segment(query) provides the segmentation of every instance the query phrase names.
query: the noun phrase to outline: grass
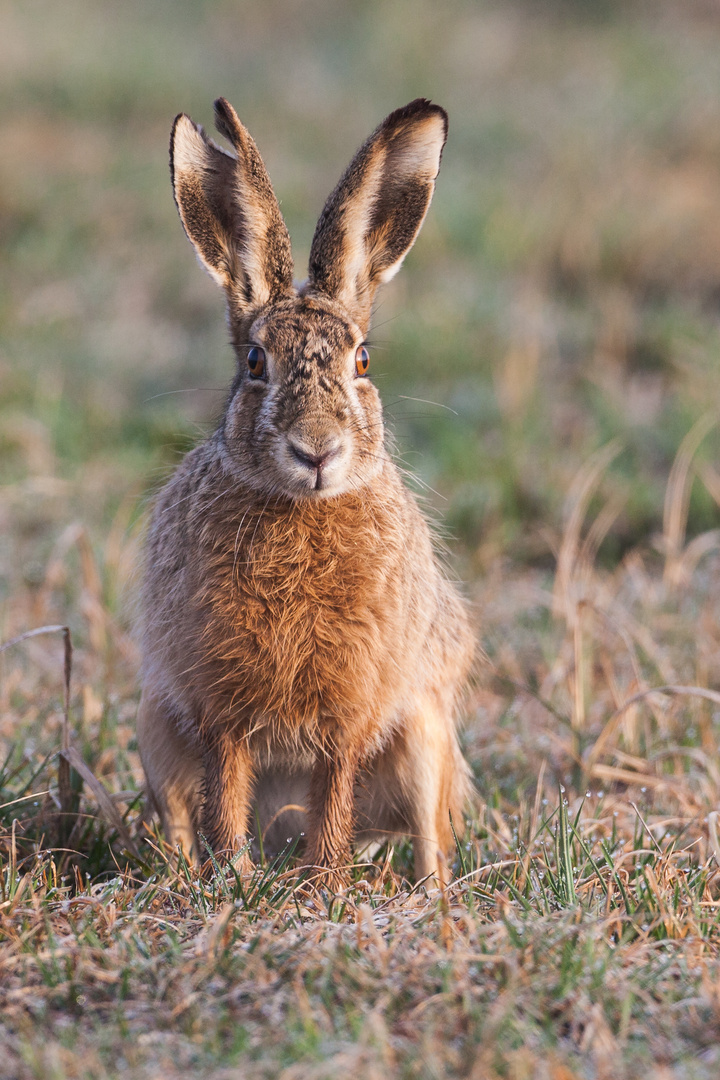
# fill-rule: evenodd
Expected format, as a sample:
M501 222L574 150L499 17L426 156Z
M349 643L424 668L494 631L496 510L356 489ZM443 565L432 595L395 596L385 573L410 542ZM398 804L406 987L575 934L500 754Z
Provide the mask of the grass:
M280 1077L295 1080L342 1076L543 1080L705 1080L720 1068L719 944L720 880L720 615L717 334L720 254L720 21L713 3L476 2L294 5L284 0L250 8L223 1L144 4L3 3L0 55L0 642L46 626L68 626L73 645L71 691L65 701L63 635L26 636L0 655L0 1078ZM180 108L208 123L214 96L233 100L264 153L302 262L321 203L357 144L389 110L420 93L448 106L452 128L435 200L420 241L377 310L373 363L399 453L448 527L455 566L472 600L483 658L465 706L464 742L478 790L443 895L411 887L408 844L357 867L346 895L310 898L297 884L298 852L259 865L250 879L219 868L207 880L172 860L154 824L144 821L134 725L138 694L133 608L145 505L154 487L219 412L232 367L218 294L197 268L172 208L165 155L170 122Z

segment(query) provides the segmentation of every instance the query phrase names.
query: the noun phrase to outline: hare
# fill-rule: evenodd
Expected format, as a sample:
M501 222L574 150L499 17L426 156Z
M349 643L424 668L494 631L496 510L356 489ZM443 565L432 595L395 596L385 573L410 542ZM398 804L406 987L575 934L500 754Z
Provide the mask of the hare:
M249 836L264 837L266 849L306 830L307 859L330 884L342 884L353 850L389 836L412 836L416 878L442 878L452 840L451 818L459 828L470 777L456 738L455 711L473 659L473 640L464 603L439 566L426 521L385 448L381 401L369 377L370 350L366 341L375 289L394 275L413 244L430 205L447 131L446 111L421 98L390 114L361 147L322 211L313 240L307 282L294 286L289 235L257 147L226 99L215 101L215 123L234 151L220 147L184 113L175 118L171 142L171 180L182 224L203 265L225 291L237 370L221 422L214 434L187 455L156 499L148 532L143 592L143 688L137 735L150 796L160 814L167 839L198 861L207 842L216 853L236 853Z

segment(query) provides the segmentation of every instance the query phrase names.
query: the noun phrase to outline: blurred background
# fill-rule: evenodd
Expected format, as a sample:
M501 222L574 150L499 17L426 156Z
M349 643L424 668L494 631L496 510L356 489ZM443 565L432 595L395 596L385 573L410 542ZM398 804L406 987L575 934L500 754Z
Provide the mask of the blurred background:
M718 342L720 323L720 4L706 0L445 0L266 0L262 4L227 0L63 0L3 0L0 11L0 624L6 636L32 623L34 598L80 527L114 570L128 556L112 587L126 594L137 551L122 547L142 513L146 497L219 414L233 369L221 293L198 266L177 218L168 177L167 145L173 116L183 110L210 128L214 97L228 96L260 145L293 238L298 276L303 276L312 232L325 199L360 142L390 110L422 94L450 111L450 133L433 207L401 274L382 292L375 320L373 368L400 455L446 523L463 578L478 579L501 561L541 570L553 568L567 489L589 455L615 437L620 443L595 498L612 499L614 522L600 549L600 563L609 567L638 543L651 548L662 525L663 493L678 445L697 420L710 414L698 437L689 507L689 536L718 524Z

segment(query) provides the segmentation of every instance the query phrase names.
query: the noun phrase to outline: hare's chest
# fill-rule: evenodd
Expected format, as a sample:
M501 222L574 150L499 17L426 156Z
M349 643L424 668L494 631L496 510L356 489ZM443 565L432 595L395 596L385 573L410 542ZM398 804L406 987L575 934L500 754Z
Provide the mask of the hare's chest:
M222 687L224 696L250 713L270 715L289 725L315 724L325 716L370 709L384 713L393 691L392 669L397 652L392 639L401 623L401 599L380 562L330 536L306 538L274 534L270 543L265 536L250 549L216 567L216 579L206 593L203 647L214 686Z

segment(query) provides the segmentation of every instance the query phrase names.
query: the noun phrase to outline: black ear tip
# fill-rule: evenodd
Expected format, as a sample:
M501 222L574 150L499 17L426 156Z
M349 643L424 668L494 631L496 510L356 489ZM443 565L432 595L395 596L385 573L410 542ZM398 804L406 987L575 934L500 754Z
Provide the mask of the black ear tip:
M223 97L219 97L214 102L214 117L216 126L223 134L227 131L235 128L237 122L237 118L233 107L227 99Z
M384 123L392 126L410 121L425 119L433 115L439 117L442 121L446 138L448 130L448 114L444 108L426 98L419 97L390 114Z
M446 115L445 110L439 105L424 97L418 97L406 105L401 111L405 111L409 115L416 113L423 113L438 112Z
M218 97L214 103L214 116L216 129L233 144L237 146L239 131L241 127L236 113L229 101L223 97Z

